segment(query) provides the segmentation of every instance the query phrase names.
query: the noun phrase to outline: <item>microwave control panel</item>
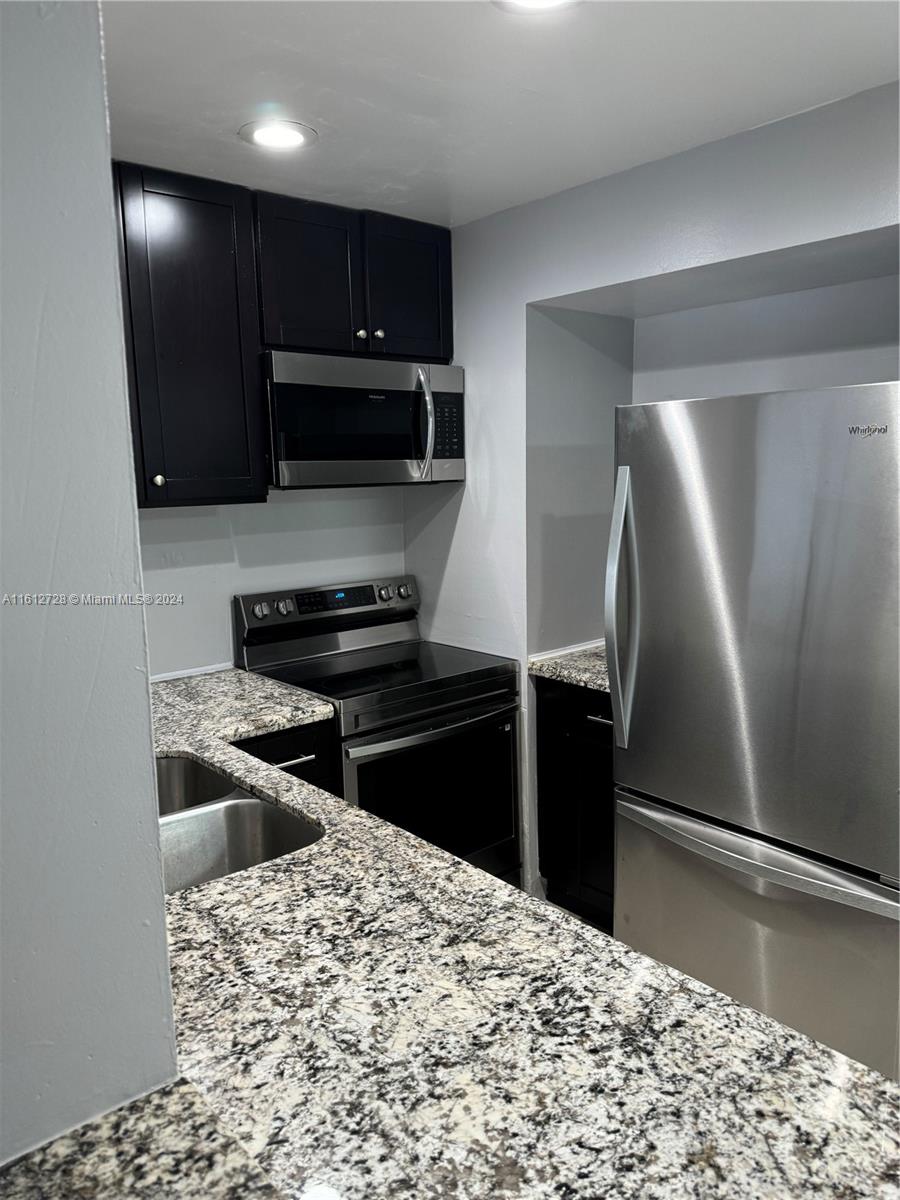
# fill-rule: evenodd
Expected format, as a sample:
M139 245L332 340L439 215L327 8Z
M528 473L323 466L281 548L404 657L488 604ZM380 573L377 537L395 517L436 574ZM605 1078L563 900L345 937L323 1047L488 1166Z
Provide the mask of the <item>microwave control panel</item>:
M463 404L464 396L458 393L434 392L435 418L435 432L434 459L461 459L465 458Z

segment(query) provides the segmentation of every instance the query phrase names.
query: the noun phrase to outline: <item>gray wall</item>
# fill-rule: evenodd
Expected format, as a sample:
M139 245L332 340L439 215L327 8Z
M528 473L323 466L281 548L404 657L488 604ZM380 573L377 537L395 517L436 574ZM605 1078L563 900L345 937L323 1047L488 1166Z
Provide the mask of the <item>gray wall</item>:
M455 358L466 367L469 482L462 496L442 501L416 494L407 503L407 565L438 598L427 622L430 635L523 658L526 650L526 305L552 297L895 224L897 220L897 86L886 85L829 105L474 222L454 230Z
M875 382L897 378L898 282L897 275L639 319L635 323L634 403L745 392L836 386L848 383Z
M0 1160L4 1160L174 1077L175 1061L155 798L144 621L140 607L67 607L3 606L2 619L2 896L2 1002L0 1006ZM98 16L96 4L2 4L2 495L2 592L138 592L141 587Z
M464 493L442 498L414 495L407 502L407 568L419 575L424 592L434 598L423 627L429 636L524 659L527 647L526 458L526 306L548 298L887 226L897 223L897 86L888 84L833 104L503 212L454 230L453 257L456 360L466 366L468 479ZM530 769L526 768L524 802L526 833L530 825ZM526 865L526 884L535 883L534 859Z
M813 388L898 378L898 280L897 275L682 311L636 320L531 304L526 318L527 494L527 648L530 655L603 637L603 575L614 486L614 405L756 391Z
M151 669L154 676L232 663L231 598L236 593L344 582L404 572L403 501L399 488L381 488L282 493L271 493L266 504L142 511L140 518L141 550L145 582L148 592L183 594L182 606L153 606L148 612Z
M614 409L631 401L634 322L626 319L529 305L526 330L527 458L527 621L529 654L587 642L603 636L603 578L614 487Z

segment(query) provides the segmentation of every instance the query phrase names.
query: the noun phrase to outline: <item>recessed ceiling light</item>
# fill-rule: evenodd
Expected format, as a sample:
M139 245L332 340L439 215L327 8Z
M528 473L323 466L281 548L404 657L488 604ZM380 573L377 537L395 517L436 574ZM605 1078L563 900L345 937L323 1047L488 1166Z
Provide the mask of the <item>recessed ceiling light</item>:
M308 146L317 140L318 133L312 128L297 122L284 120L263 119L244 124L238 132L241 138L252 144L275 150L290 150Z
M509 12L524 14L539 14L571 7L580 2L580 0L493 0L496 6Z

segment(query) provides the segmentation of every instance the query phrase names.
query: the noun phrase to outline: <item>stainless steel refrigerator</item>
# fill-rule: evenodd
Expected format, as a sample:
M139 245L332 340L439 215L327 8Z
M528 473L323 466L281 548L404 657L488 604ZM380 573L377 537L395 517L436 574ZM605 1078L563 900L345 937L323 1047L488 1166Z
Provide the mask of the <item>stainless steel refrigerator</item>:
M617 408L615 499L606 577L606 635L615 730L616 825L615 936L642 951L891 1076L898 1073L898 884L898 540L899 385L889 384L656 403Z

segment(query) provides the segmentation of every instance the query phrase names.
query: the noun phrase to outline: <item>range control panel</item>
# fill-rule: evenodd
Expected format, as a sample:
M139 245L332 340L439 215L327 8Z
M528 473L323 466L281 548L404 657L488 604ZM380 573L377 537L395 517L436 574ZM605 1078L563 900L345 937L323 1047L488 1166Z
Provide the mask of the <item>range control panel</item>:
M235 610L242 615L247 629L263 626L272 626L348 612L374 613L394 609L407 609L415 611L418 605L418 595L414 578L409 576L295 591L234 596Z

